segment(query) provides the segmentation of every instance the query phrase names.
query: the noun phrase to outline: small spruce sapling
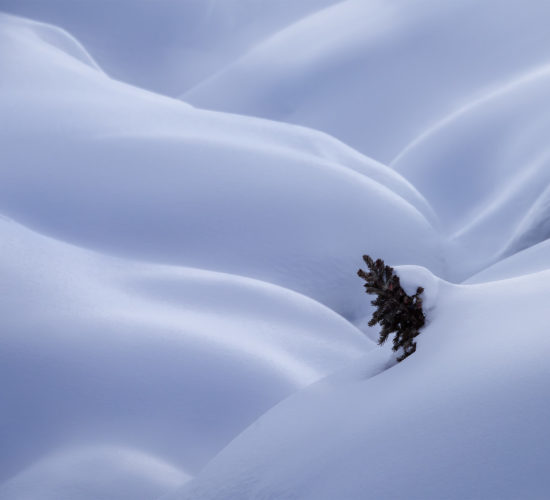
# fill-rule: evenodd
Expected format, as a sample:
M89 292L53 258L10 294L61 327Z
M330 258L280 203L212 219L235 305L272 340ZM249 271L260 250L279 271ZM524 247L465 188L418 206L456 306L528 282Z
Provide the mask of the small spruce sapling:
M401 287L399 277L395 275L392 267L385 265L383 260L379 259L375 261L366 254L363 258L368 268L368 272L358 270L358 276L365 280L366 293L377 295L376 299L370 302L377 308L368 324L372 326L378 323L382 326L379 336L378 344L382 345L392 333L396 333L393 339L393 352L402 349L402 353L396 360L400 362L415 352L416 346L414 339L419 334L419 330L425 323L425 316L422 309L422 300L420 296L424 291L423 287L418 287L416 293L410 297Z

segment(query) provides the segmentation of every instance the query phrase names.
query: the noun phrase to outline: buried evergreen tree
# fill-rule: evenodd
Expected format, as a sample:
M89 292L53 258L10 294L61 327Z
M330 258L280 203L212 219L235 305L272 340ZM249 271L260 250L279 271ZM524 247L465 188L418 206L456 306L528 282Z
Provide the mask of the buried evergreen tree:
M358 275L366 281L365 287L368 294L376 294L377 298L370 303L377 307L368 325L373 326L378 322L382 327L378 343L383 344L391 333L395 333L393 340L393 350L397 351L402 347L402 354L396 359L400 362L416 351L416 343L413 339L419 334L419 330L425 323L425 316L422 309L422 300L420 296L424 290L419 286L414 296L409 296L401 287L399 277L395 275L392 267L385 265L381 259L374 260L366 254L363 258L368 267L369 273L359 269Z

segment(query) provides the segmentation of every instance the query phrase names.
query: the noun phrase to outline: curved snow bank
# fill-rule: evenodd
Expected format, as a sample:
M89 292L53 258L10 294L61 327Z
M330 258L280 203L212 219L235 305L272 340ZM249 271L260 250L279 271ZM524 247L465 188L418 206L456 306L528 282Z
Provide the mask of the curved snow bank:
M375 376L361 377L359 370L335 381L332 377L292 396L262 417L215 458L196 479L188 483L174 499L228 500L266 498L318 500L373 498L383 500L441 498L461 500L465 498L545 498L548 489L547 460L550 438L547 429L550 413L549 365L550 339L547 333L550 316L547 300L550 290L550 271L534 275L482 285L456 286L441 282L436 306L423 333L418 336L418 351L405 361Z
M113 81L98 72L84 71L80 62L13 29L5 17L0 32L5 50L0 57L3 71L0 107L7 118L0 126L0 141L5 160L0 168L0 208L10 216L45 233L95 249L148 260L218 270L272 282L308 295L351 318L362 305L355 273L361 254L383 255L389 262L422 264L438 272L441 268L440 240L427 218L432 217L430 208L413 187L388 168L365 157L319 132L267 121L197 110L176 100L168 99Z
M4 14L0 12L0 22L3 26L3 30L12 31L11 35L17 37L19 32L22 36L22 40L32 41L39 43L45 44L51 48L57 49L84 64L96 70L101 71L101 69L80 43L66 31L56 26Z
M516 228L510 239L503 249L500 256L508 256L550 238L550 178L544 190L536 199ZM547 168L550 164L550 154L545 164ZM550 147L548 152L550 153Z
M66 450L49 455L14 477L0 485L0 499L5 500L95 500L101 499L132 500L155 500L159 495L176 488L189 480L189 476L173 466L153 456L132 449L110 446L82 448Z
M154 453L192 472L199 467L253 420L293 391L341 367L371 349L373 345L347 321L313 300L273 285L226 274L125 261L87 251L38 235L12 222L0 219L0 280L3 292L0 307L2 322L2 348L0 352L0 391L2 395L2 412L0 470L4 477L63 443L118 443Z
M531 274L550 269L550 239L519 252L498 262L469 278L465 283L470 284L481 283L491 281L495 281L517 277L527 274Z
M184 101L207 108L265 117L305 125L325 131L380 161L390 162L400 150L431 124L467 101L483 87L495 85L550 59L550 38L546 21L550 14L550 4L545 0L503 2L499 0L444 2L437 0L413 1L409 0L387 1L348 0L311 15L280 31L216 75L183 94Z
M194 0L175 1L169 0L154 1L116 0L57 0L50 2L31 0L2 0L0 9L60 26L72 33L82 41L103 67L114 78L162 93L176 95L217 71L262 40L288 24L337 0L301 0L295 3L284 0L255 1L245 0Z
M546 134L550 126L550 115L546 105L550 97L550 66L544 66L494 90L450 116L408 147L392 165L410 180L427 198L451 233L459 251L457 266L461 266L461 261L470 261L471 273L491 262L534 244L549 237L547 188L550 182L550 150ZM461 277L469 275L466 270Z
M395 267L394 271L399 276L401 285L404 291L409 295L414 295L418 287L422 287L424 291L422 294L423 308L426 313L430 314L432 309L436 306L440 285L443 281L431 273L428 269L418 266L404 265Z

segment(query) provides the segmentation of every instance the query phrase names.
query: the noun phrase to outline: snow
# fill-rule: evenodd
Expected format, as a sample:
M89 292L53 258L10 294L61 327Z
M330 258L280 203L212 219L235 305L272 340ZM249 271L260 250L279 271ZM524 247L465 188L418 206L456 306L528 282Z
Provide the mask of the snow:
M550 241L549 99L550 57L546 1L326 0L131 1L2 0L0 8L0 186L0 499L112 500L381 499L546 499L550 402L548 390ZM390 342L377 347L378 328L367 326L373 309L356 273L366 253L394 267L407 294L422 286L426 321L415 354L398 364Z
M26 461L39 450L45 450L58 440L71 444L73 440L89 443L114 438L140 450L149 446L186 470L195 471L221 449L232 437L279 400L373 348L372 344L353 326L328 309L310 299L273 285L231 275L200 270L147 264L103 256L38 235L14 223L0 220L2 261L0 267L4 292L0 308L4 323L0 369L3 396L2 471ZM23 317L11 311L26 311Z
M256 44L289 24L339 0L271 0L267 2L252 0L162 0L148 1L122 0L47 0L1 0L0 9L62 27L82 41L104 70L114 78L154 91L175 96L225 67Z
M190 478L172 466L158 459L135 450L109 446L102 447L97 446L90 448L82 448L54 453L0 486L0 497L4 498L56 500L72 500L76 498L90 500L96 500L100 498L112 498L134 500L145 500L157 497L165 491L176 488Z
M497 86L547 61L550 56L549 34L546 21L550 13L550 6L546 0L521 1L517 0L466 0L447 2L436 0L347 0L313 13L276 33L221 71L182 94L182 99L198 106L292 122L325 131L378 160L388 162L428 127L467 102L485 88Z
M546 306L550 272L505 281L478 285L452 285L432 278L420 282L430 294L431 284L437 285L437 305L426 328L418 338L418 351L405 361L382 372L368 372L367 367L379 364L379 359L368 355L345 373L330 377L296 393L265 414L219 454L195 480L167 499L241 500L257 498L300 499L369 498L414 499L437 498L455 499L474 498L494 499L545 498L549 483L545 472L550 441L546 428L550 413L548 384L550 341L546 334L550 311ZM420 271L403 269L399 271L418 277ZM517 302L521 300L521 316L517 310Z
M410 262L441 270L440 239L431 222L434 217L425 201L413 187L392 170L315 131L250 118L198 110L176 101L113 81L38 39L10 35L18 21L7 17L7 29L0 35L9 51L3 65L5 99L1 105L9 121L1 127L5 141L4 154L12 160L0 172L0 195L7 215L64 240L124 256L240 274L281 285L316 299L351 318L363 301L357 296L354 272L362 253L384 254L394 262ZM399 224L392 233L380 238L390 220ZM385 217L379 217L378 207L385 206ZM418 236L414 246L410 244L413 233ZM27 148L27 141L33 141L33 149Z
M464 283L480 283L490 281L496 281L531 274L550 269L550 239L544 241L499 261L469 278Z
M493 262L546 239L550 234L545 224L546 189L550 181L549 152L546 138L550 117L545 104L550 96L548 89L550 66L543 66L487 94L454 113L427 131L412 144L407 147L392 165L410 180L427 198L455 243L477 257L470 261Z

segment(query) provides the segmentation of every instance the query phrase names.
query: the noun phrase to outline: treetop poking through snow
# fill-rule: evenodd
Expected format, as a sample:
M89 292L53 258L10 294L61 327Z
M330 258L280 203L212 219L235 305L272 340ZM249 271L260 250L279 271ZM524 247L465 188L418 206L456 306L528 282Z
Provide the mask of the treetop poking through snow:
M402 350L402 354L397 358L398 363L416 351L416 343L413 339L419 334L419 329L425 324L425 316L423 312L421 295L424 291L423 287L418 287L414 295L409 296L400 285L400 278L395 274L393 268L385 264L380 258L375 261L368 255L364 255L363 258L369 269L368 273L359 268L358 276L365 280L366 293L378 295L370 304L377 307L373 314L372 318L368 323L371 327L378 323L382 326L379 338L379 344L382 345L392 333L396 333L393 339L393 351Z

